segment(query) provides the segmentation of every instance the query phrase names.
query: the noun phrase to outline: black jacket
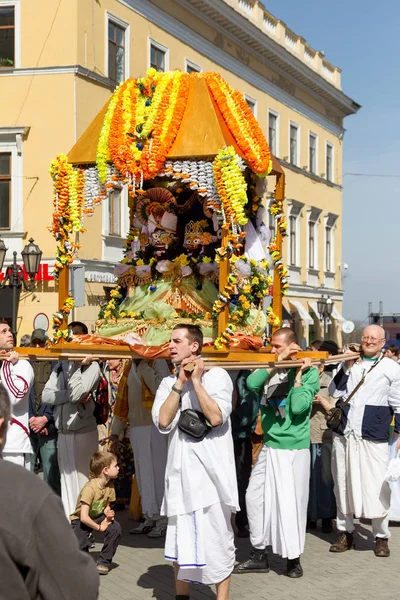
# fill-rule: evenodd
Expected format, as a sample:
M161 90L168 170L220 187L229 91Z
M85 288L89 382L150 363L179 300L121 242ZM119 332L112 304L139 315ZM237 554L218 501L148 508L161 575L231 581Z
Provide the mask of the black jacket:
M0 598L6 600L98 600L99 578L95 563L88 553L79 551L76 538L64 513L61 501L40 478L17 465L0 459L0 590Z

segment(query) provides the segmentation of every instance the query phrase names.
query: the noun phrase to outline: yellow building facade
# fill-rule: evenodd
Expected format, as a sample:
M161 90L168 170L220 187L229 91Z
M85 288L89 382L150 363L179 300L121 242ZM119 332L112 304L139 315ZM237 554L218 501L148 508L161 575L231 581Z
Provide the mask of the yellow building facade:
M0 219L0 235L8 248L6 263L33 237L44 253L35 293L22 293L19 310L19 334L29 333L35 325L46 323L57 308L57 287L51 275L55 244L46 228L52 221L52 183L48 171L51 160L57 153L68 152L106 102L118 82L130 77L139 77L150 66L163 70L217 70L234 87L245 95L286 175L288 234L284 246L284 259L289 268L290 290L284 301L286 319L292 321L304 345L312 337L324 337L316 304L321 295L330 296L335 305L328 336L340 343L342 316L341 238L342 226L342 149L345 117L357 112L359 106L342 92L339 69L257 2L241 0L105 0L101 2L85 0L38 1L0 0ZM75 262L77 267L76 286L80 276L85 278L84 305L75 309L73 318L85 321L92 329L106 289L114 285L114 265L120 260L129 221L127 192L123 190L104 202L84 224L88 231L81 236L82 247ZM273 230L273 220L267 224Z

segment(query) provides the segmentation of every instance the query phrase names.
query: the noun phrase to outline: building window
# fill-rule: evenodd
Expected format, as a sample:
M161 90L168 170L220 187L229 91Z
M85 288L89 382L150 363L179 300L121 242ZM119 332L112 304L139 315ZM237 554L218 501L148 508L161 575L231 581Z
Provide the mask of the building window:
M313 134L310 133L309 138L309 172L315 174L317 173L317 136Z
M12 6L0 6L0 68L5 67L10 67L15 66L15 8Z
M277 145L278 127L278 115L269 111L268 120L268 141L270 150L273 155L276 156L278 155Z
M167 49L159 44L152 41L150 45L150 67L154 68L157 72L163 72L167 71Z
M109 194L109 235L121 236L121 190L118 188L113 188Z
M299 127L296 125L290 123L290 163L296 166L299 164L298 158L299 154Z
M270 234L270 240L271 240L275 237L276 233L276 219L275 215L271 214L269 210L268 211L268 226Z
M1 153L0 156L0 229L10 229L10 217L11 195L11 153Z
M327 143L326 148L326 178L327 180L332 182L333 180L333 147L331 144Z
M326 226L325 231L325 271L327 272L331 272L332 270L332 228L328 226Z
M309 258L309 262L308 266L311 270L315 268L315 222L309 221L308 228L309 226L309 234L308 238L309 252L308 251Z
M194 73L196 72L198 73L202 71L201 67L191 61L187 59L186 60L186 72L190 74L190 73Z
M290 266L296 266L297 262L297 220L295 216L289 216L289 233L290 255Z
M246 95L245 96L245 100L250 109L254 116L255 115L256 117L256 109L257 101L254 99Z
M125 81L126 77L125 69L126 57L125 39L126 29L120 25L110 20L109 19L108 26L108 77L117 84Z

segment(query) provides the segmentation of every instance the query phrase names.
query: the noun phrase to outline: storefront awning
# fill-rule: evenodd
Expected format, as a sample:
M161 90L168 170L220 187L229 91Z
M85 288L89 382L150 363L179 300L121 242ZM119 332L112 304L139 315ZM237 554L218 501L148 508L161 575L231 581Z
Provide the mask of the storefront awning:
M311 300L309 300L308 303L310 307L316 316L319 321L320 317L318 310L317 301Z
M333 319L334 319L341 322L345 322L346 320L339 312L336 307L334 304L331 315Z
M292 304L295 308L299 314L301 320L305 323L309 325L313 325L314 321L310 315L307 310L300 301L291 299L289 299L290 304Z

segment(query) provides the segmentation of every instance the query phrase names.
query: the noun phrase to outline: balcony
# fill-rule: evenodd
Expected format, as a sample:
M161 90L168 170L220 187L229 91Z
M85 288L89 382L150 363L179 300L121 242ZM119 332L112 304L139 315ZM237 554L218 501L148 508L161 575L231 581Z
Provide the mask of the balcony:
M236 11L244 16L267 35L282 46L288 51L295 56L309 68L321 76L339 90L341 89L341 70L329 62L323 53L314 49L301 37L288 28L284 22L276 18L265 9L259 2L252 0L222 0Z

